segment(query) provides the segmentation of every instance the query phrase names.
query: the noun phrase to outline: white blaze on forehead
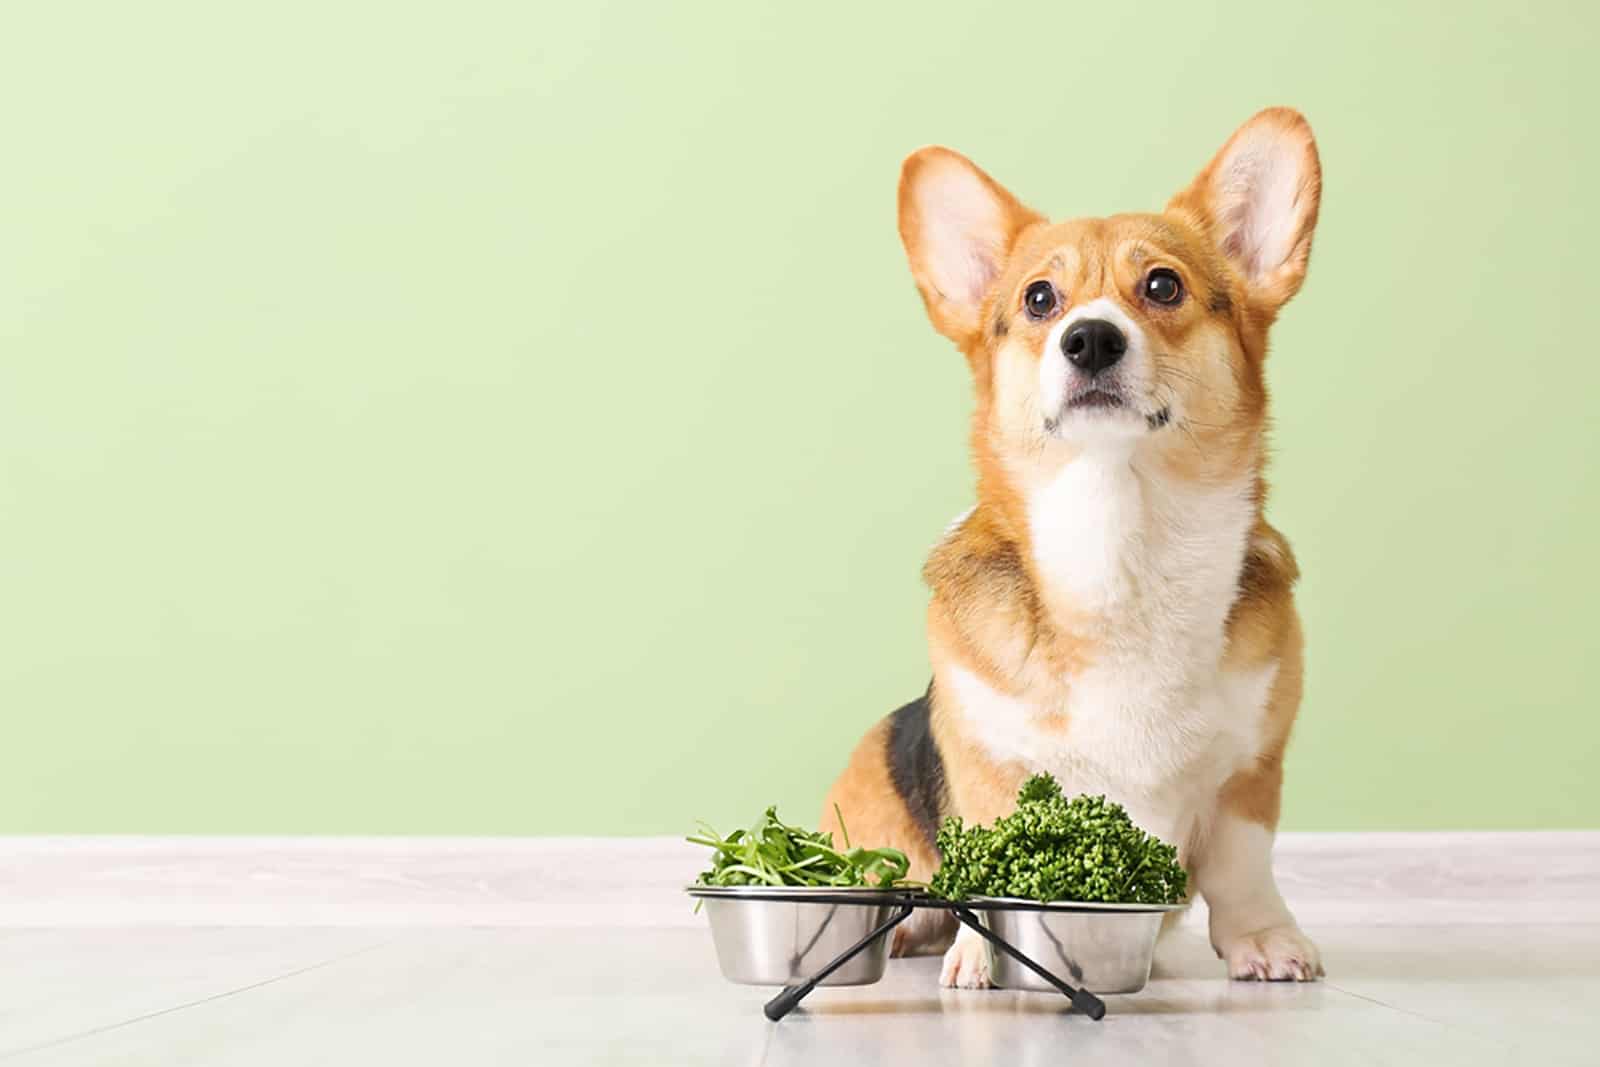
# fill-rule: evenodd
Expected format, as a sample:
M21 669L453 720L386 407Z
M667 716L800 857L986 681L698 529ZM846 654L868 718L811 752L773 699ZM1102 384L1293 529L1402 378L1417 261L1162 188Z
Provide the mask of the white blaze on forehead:
M1100 319L1116 325L1127 336L1130 352L1144 344L1143 332L1116 302L1107 297L1099 297L1085 304L1070 308L1057 328L1063 333L1077 322L1089 319Z

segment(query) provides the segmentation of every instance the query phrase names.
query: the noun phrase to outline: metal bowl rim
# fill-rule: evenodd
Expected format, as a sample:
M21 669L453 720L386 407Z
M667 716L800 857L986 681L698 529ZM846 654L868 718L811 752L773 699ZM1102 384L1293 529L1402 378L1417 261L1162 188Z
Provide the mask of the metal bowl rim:
M892 903L910 896L922 897L927 895L918 890L907 888L792 886L712 886L693 884L683 888L688 895L710 899L743 899L770 902L805 902L787 899L793 897L837 898L842 897L859 898L860 902L878 905ZM818 902L829 902L825 899Z
M1080 901L1056 901L1044 902L1022 898L973 896L960 903L978 910L1029 910L1048 912L1071 913L1100 912L1111 913L1161 913L1185 910L1190 906L1186 903L1178 904L1116 903Z

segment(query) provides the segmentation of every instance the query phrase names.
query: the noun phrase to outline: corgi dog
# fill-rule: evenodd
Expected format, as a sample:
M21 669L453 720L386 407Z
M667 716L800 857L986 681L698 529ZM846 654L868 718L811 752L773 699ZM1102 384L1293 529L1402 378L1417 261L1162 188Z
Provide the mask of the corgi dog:
M964 353L976 388L969 443L977 473L976 506L953 522L924 565L932 681L925 695L877 722L859 743L825 801L822 827L839 832L838 811L855 839L904 849L914 878L929 879L938 863L934 830L947 815L986 824L1012 810L1020 783L1033 772L1052 772L1067 793L1102 793L1125 806L1138 825L1173 844L1209 909L1209 939L1233 979L1310 981L1324 973L1317 948L1298 927L1276 886L1270 861L1288 739L1302 694L1303 638L1292 592L1299 571L1286 539L1266 521L1267 336L1276 315L1304 282L1320 200L1321 168L1311 128L1297 111L1274 107L1249 119L1162 212L1048 222L963 156L945 147L922 148L904 161L898 190L899 231L931 324ZM935 910L897 927L894 952L946 951L940 984L977 989L990 985L988 946Z

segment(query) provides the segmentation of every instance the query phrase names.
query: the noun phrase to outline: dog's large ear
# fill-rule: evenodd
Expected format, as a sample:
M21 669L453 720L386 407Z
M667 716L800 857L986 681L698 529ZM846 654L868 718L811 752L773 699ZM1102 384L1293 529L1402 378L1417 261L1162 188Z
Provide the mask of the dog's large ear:
M1315 142L1309 125L1299 113L1286 107L1261 111L1239 128L1187 189L1174 196L1167 211L1184 215L1206 232L1245 279L1252 302L1273 313L1298 291L1306 273L1320 200L1321 170Z
M964 156L943 147L924 147L911 155L903 163L899 187L899 229L915 280L935 328L964 348L979 331L981 305L1021 229L1040 218Z

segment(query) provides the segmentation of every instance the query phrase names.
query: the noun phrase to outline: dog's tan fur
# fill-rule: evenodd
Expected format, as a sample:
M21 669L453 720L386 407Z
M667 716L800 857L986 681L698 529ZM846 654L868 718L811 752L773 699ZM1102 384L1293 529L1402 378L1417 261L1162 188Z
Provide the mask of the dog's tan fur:
M915 279L934 326L959 346L973 375L976 403L970 431L979 502L931 553L923 574L932 591L926 626L934 676L928 723L945 772L942 812L985 823L1010 811L1019 781L1034 770L1074 765L1076 740L1105 730L1103 703L1086 707L1089 679L1140 639L1126 629L1138 606L1084 595L1057 574L1064 545L1039 542L1048 495L1077 462L1100 462L1094 428L1055 437L1040 427L1048 360L1062 357L1048 346L1072 309L1106 306L1129 322L1148 357L1148 381L1139 403L1170 411L1171 425L1157 425L1128 448L1145 492L1202 500L1242 485L1249 509L1226 603L1215 604L1221 632L1217 653L1180 676L1206 693L1270 676L1256 724L1221 723L1248 736L1223 762L1202 758L1208 737L1169 739L1170 780L1112 773L1092 779L1115 799L1183 796L1182 805L1151 801L1185 837L1176 843L1212 906L1214 943L1236 977L1314 977L1321 964L1277 896L1255 827L1273 830L1278 821L1284 751L1302 694L1302 636L1291 590L1299 573L1288 543L1265 519L1266 334L1282 305L1297 292L1305 275L1320 198L1321 172L1309 126L1295 111L1271 108L1247 122L1163 213L1049 223L956 152L924 148L906 160L900 184L900 228ZM822 824L837 831L835 804L858 843L894 845L911 855L913 877L928 877L938 857L891 778L887 719L870 729L827 798ZM1015 711L1036 752L996 749L991 705ZM1022 312L1022 293L1042 278L1060 290L1063 312L1041 322ZM976 947L958 942L945 963L947 983L986 984ZM1140 295L1154 267L1181 275L1185 299L1164 307ZM944 931L924 924L897 939L900 952L938 941ZM1160 523L1128 539L1130 553L1164 536Z

